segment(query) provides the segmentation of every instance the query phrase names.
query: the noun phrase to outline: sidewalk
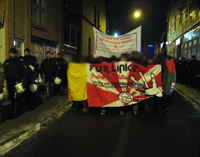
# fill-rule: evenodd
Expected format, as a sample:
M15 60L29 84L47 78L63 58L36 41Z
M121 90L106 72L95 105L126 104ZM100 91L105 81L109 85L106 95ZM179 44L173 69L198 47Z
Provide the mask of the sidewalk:
M65 112L69 110L71 106L69 104L68 98L67 94L63 95L57 95L46 101L44 97L43 98L43 104L39 106L34 110L25 112L25 113L16 118L11 120L7 120L1 123L0 124L0 157L4 154L10 150L15 147L23 141L38 131L43 127L47 126L48 124L49 123L58 118Z
M180 94L185 97L186 97L195 103L198 103L196 104L200 105L200 91L197 91L197 90L187 86L179 84L176 84L175 86L175 90Z

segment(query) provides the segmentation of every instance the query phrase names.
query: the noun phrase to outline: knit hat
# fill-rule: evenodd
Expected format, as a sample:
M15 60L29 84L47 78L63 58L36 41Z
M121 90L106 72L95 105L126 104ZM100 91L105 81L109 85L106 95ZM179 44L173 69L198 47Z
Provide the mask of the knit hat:
M50 53L52 52L48 51L47 50L46 55L49 53L52 54Z
M196 56L194 55L192 55L192 58L196 58Z
M24 51L30 52L28 48L27 47Z
M10 53L11 52L17 54L17 52L16 47L15 49L14 47L10 49L9 52Z

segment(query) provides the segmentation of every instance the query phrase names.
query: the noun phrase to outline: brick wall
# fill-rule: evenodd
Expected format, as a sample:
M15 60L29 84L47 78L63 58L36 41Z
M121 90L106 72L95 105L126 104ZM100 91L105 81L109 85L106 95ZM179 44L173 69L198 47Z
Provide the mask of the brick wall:
M5 51L6 55L5 56L7 60L9 57L9 56L8 52L11 47L13 47L14 33L14 8L13 10L14 6L14 1L12 0L6 0L5 15Z
M25 0L14 0L15 6L14 8L15 12L14 16L15 30L14 32L15 38L22 39L24 40L25 38Z
M31 48L31 1L27 0L25 0L25 35L24 33L25 37L24 44L24 48Z

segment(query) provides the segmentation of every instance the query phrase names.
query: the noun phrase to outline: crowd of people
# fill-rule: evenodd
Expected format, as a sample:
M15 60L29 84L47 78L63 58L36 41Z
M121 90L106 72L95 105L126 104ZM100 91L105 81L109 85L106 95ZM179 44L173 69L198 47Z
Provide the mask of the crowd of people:
M172 79L172 78L168 76L168 72L166 62L173 58L169 56L159 55L155 57L153 56L143 55L140 53L135 51L131 53L124 53L118 58L114 56L107 58L102 57L94 58L90 56L85 57L79 56L75 58L74 58L73 62L78 63L87 63L96 64L106 62L111 63L121 61L132 61L141 65L146 66L153 64L160 64L162 65L163 85L163 96L162 98L156 97L151 98L144 101L143 102L145 105L145 112L149 112L152 108L156 108L158 112L158 114L162 114L162 113L167 111L168 109L169 98L172 94L173 93L171 89L172 87L172 80L169 84L168 82L168 78ZM82 101L82 106L84 114L85 113L89 112L88 111L87 105L85 105L87 101L85 100L86 101ZM137 105L133 105L133 110L134 114L137 114L139 106L139 104L135 104ZM78 103L81 104L80 102L74 101L73 103L74 111L77 111L78 107ZM125 111L125 107L119 107L119 112L122 116L125 114L124 109ZM105 115L106 111L106 107L102 107L101 110L101 115Z
M199 62L194 54L191 59L187 59L184 57L179 58L181 59L175 59L175 65L177 73L177 83L185 85L190 86L195 89L200 90L200 60Z
M4 80L6 80L7 84L8 93L9 99L12 103L12 116L16 116L19 112L20 104L20 99L25 96L27 102L31 100L37 92L38 85L36 80L38 79L39 75L45 80L46 94L46 98L49 99L60 91L61 87L65 88L67 85L67 70L68 66L67 62L63 59L61 54L59 53L47 51L46 54L46 58L42 62L40 66L37 60L34 56L30 55L30 51L27 47L24 51L24 56L17 56L17 51L14 47L9 50L10 59L5 60L4 64L0 64L0 101L6 96L3 91L4 85ZM87 63L96 64L105 62L112 63L122 61L131 61L137 63L141 65L146 66L153 64L162 64L162 81L163 95L161 98L157 97L153 97L144 101L143 100L144 108L146 113L152 109L157 108L158 114L162 114L168 110L169 100L170 97L173 93L172 87L174 86L173 81L169 81L169 79L173 79L168 75L168 71L166 63L167 62L172 59L170 56L166 55L149 56L145 54L145 55L135 51L131 53L124 53L118 58L114 56L108 58L100 57L94 58L90 56L85 57L81 56L76 56L73 58L73 62L78 63ZM180 60L174 59L175 66L177 74L177 78L176 82L181 84L190 85L195 88L200 89L200 62L196 58L196 56L192 56L192 60L187 60L183 56ZM78 111L80 103L82 104L83 112L86 113L88 112L88 107L87 100L85 100L80 102L74 101L72 106L74 111ZM135 104L137 105L133 105L133 113L137 115L139 104ZM119 107L119 111L120 115L124 115L125 107ZM101 107L101 115L105 115L106 111L106 107Z
M5 94L3 89L4 87L4 79L7 83L8 95L9 99L11 102L11 117L16 117L19 113L22 97L27 104L28 105L32 104L30 102L34 99L37 94L38 88L38 84L37 82L39 75L43 78L45 78L46 95L48 100L50 98L59 92L62 86L65 88L67 84L67 69L68 65L59 52L56 55L56 52L50 53L50 51L46 51L46 59L44 59L40 66L35 56L30 55L30 51L27 47L24 51L24 56L17 56L17 51L14 47L9 50L9 54L10 58L6 60L3 64L0 64L0 100L5 99ZM32 106L27 106L30 107Z

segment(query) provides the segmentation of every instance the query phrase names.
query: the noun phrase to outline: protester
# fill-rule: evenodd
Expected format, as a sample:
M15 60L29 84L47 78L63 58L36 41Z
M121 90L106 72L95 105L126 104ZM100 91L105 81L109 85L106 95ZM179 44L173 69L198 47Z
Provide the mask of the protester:
M79 106L79 104L82 104L81 109L82 107L82 112L84 113L88 113L88 109L87 98L86 100L76 101L74 99L73 104L73 106L72 106L75 113L80 107ZM81 56L77 56L73 58L73 63L80 63L85 64L85 58ZM79 65L81 69L82 65L80 65L74 64L75 67L76 66L77 66L79 67ZM85 97L81 95L80 97ZM72 64L71 66L74 66Z
M47 51L46 54L46 59L43 60L41 64L41 75L43 74L45 75L45 79L46 93L47 99L51 98L54 94L54 81L55 79L58 75L58 63L54 61L51 57L51 55L50 51Z
M27 80L26 70L27 68L25 64L17 58L17 51L15 48L11 48L9 51L10 59L8 59L3 63L7 82L9 95L9 98L12 102L12 117L17 116L17 115L19 112L19 103L21 94L25 91Z
M168 110L169 100L171 95L172 95L174 87L175 87L176 77L176 70L174 65L174 61L171 57L167 55L166 57L165 55L165 63L163 65L163 72L162 70L163 77L162 83L163 93L163 112L169 111Z

